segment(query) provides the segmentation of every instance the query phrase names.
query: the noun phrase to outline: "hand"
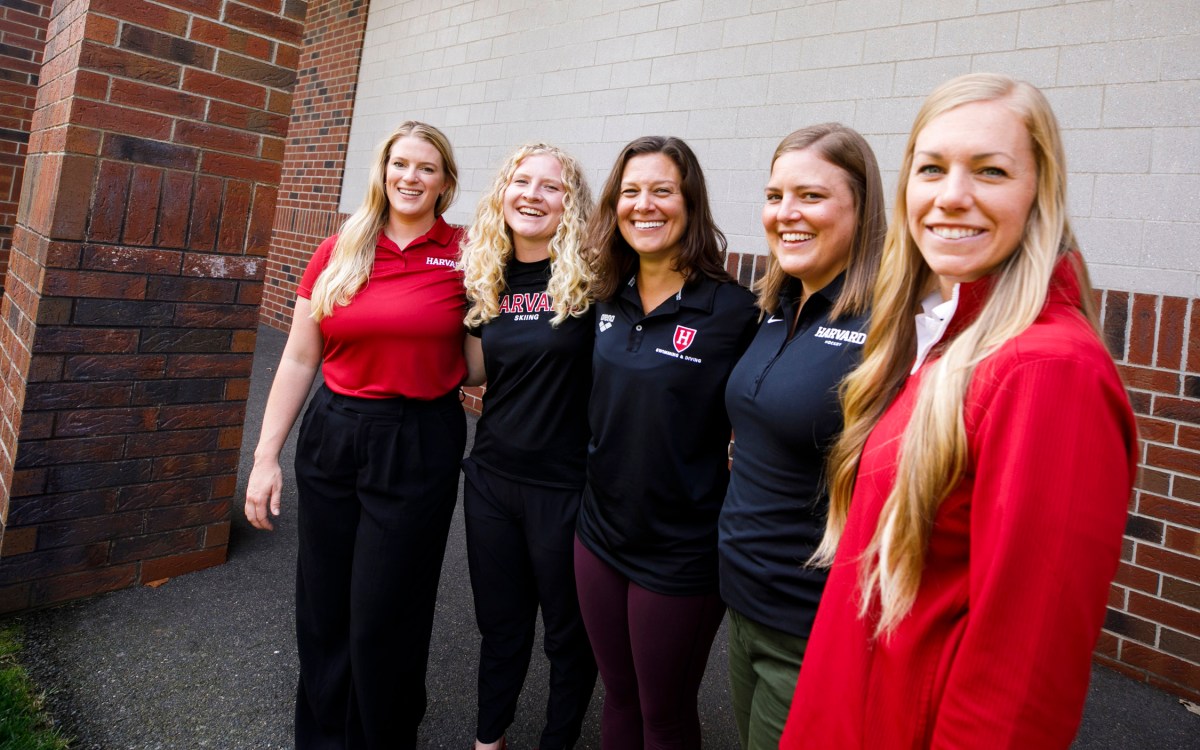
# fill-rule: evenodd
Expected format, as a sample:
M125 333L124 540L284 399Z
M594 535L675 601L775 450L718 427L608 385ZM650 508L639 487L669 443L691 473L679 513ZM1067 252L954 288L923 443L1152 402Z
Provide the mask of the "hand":
M255 461L248 480L245 508L247 520L256 528L269 531L274 529L269 516L279 516L281 506L282 472L277 459L264 459Z

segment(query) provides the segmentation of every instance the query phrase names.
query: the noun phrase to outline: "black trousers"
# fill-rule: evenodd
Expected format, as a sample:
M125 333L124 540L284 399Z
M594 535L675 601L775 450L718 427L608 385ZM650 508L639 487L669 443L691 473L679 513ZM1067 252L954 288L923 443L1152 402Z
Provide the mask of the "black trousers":
M540 603L544 629L544 649L550 664L550 685L545 722L539 746L542 750L571 749L578 738L598 674L579 609L573 569L573 539L581 491L524 484L489 471L468 460L464 465L464 509L468 558L477 622L482 638L478 680L478 713L477 738L485 743L498 740L512 722L532 652L538 608Z
M299 544L296 602L296 621L300 671L296 705L295 736L297 750L414 749L417 730L426 708L425 677L437 587L458 486L458 471L465 444L465 416L455 393L434 401L362 399L338 395L323 386L309 405L300 430L296 462Z

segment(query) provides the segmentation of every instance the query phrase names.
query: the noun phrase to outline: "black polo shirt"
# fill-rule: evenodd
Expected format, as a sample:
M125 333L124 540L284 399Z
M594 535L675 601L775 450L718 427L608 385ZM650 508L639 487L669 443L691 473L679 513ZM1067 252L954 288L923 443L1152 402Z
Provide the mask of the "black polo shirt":
M469 460L499 475L531 484L579 489L584 485L586 452L589 436L586 414L590 389L594 318L592 308L581 317L568 317L555 328L549 323L555 315L546 292L551 261L524 263L512 258L506 266L506 287L500 298L501 314L471 333L481 337L487 380L482 412Z
M705 278L689 284L646 316L633 278L612 299L597 306L592 395L589 410L592 438L588 448L588 480L580 512L578 530L581 543L642 588L669 595L697 595L715 591L717 584L716 523L728 480L727 455L730 427L724 406L724 388L731 369L754 335L757 316L753 295L738 284Z
M788 338L789 323L795 318L798 281L781 295L781 310L762 321L755 339L731 373L724 397L736 437L731 480L719 520L721 595L732 609L757 622L800 637L808 637L826 579L826 571L802 567L823 536L829 498L823 483L826 455L843 426L837 391L839 383L860 361L868 316L846 316L833 323L827 317L844 283L844 274L806 300L793 337Z

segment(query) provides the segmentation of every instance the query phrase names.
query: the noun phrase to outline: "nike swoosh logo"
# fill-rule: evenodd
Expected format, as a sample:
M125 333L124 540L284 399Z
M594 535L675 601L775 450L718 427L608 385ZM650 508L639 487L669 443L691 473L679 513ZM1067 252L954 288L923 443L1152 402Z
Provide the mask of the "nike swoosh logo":
M783 320L782 318L778 318L773 316L766 321L768 324L782 322Z

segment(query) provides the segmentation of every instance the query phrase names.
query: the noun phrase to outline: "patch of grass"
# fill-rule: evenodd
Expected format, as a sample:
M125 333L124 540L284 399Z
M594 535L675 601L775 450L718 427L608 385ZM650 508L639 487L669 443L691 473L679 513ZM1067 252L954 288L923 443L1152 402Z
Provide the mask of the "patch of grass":
M69 750L70 744L52 724L42 709L42 698L30 681L25 671L16 658L21 646L19 625L12 623L0 624L0 747L4 750Z

